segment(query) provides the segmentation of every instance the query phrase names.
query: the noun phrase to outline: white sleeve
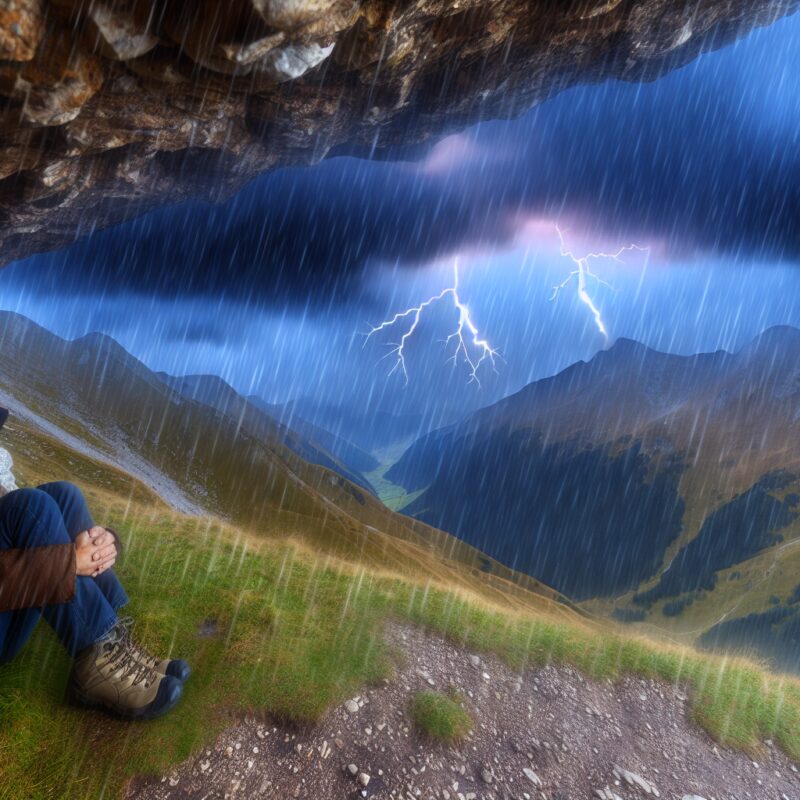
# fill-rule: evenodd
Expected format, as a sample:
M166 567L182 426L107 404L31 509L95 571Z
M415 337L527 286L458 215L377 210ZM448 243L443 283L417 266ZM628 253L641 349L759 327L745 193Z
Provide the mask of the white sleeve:
M0 488L5 493L12 491L18 488L15 481L15 478L12 472L13 460L11 454L6 450L0 447Z

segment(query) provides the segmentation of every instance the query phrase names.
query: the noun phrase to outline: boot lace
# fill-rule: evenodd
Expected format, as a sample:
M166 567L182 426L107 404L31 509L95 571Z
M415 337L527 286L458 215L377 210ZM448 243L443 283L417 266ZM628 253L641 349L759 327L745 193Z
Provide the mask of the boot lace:
M137 658L143 663L154 669L158 666L159 660L153 656L133 639L133 631L134 621L132 617L128 616L119 619L118 624L122 629L128 645L135 653Z
M146 689L157 679L156 670L147 663L142 661L137 647L131 637L130 624L123 624L121 620L114 630L112 638L108 643L109 650L107 663L113 672L118 673L122 679L131 678L131 686L143 684Z

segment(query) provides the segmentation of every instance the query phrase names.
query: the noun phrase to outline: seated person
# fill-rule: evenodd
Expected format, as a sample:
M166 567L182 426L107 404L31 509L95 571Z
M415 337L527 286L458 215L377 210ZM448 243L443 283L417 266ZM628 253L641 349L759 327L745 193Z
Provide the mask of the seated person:
M129 600L113 569L121 545L114 531L94 524L80 489L67 482L48 483L35 488L16 489L10 470L12 460L6 450L0 452L0 522L0 664L13 660L31 635L40 617L44 617L74 660L67 690L71 701L87 706L98 706L124 718L145 720L157 717L172 709L180 698L190 668L184 661L156 659L135 643L131 635L132 621L116 614ZM0 408L0 428L9 414Z

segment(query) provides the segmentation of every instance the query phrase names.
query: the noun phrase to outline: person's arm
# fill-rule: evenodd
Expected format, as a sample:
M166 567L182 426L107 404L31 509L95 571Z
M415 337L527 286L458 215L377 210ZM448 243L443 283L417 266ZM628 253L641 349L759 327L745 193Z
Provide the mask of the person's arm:
M0 612L25 608L33 608L70 601L74 596L76 573L76 549L73 543L65 543L32 548L0 550Z
M74 597L76 576L95 577L113 566L117 556L115 535L103 528L96 527L80 533L74 543L57 544L32 548L0 550L0 612L69 602Z

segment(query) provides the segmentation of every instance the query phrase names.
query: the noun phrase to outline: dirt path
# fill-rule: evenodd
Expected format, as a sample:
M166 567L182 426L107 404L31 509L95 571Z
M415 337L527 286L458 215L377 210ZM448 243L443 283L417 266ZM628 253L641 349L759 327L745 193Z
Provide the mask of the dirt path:
M226 798L305 798L317 800L370 797L436 800L598 800L633 800L654 796L674 800L800 800L800 775L786 757L768 742L758 764L740 753L718 747L686 718L687 697L674 687L630 676L618 684L590 682L572 668L548 667L517 674L494 658L475 655L417 629L392 625L388 638L406 657L395 678L369 689L331 712L316 729L299 732L248 719L224 732L213 746L161 778L138 779L129 789L127 800L222 800ZM408 712L411 699L418 690L446 690L452 686L461 693L477 725L462 746L448 747L419 736L412 728Z
M109 453L104 452L46 419L32 410L8 392L0 388L0 404L10 409L12 414L79 453L96 461L126 472L150 488L168 505L180 513L199 517L205 513L204 509L187 495L176 482L167 477L156 467L135 453L120 439L112 442L98 430L92 430L100 438L104 440L109 449Z

